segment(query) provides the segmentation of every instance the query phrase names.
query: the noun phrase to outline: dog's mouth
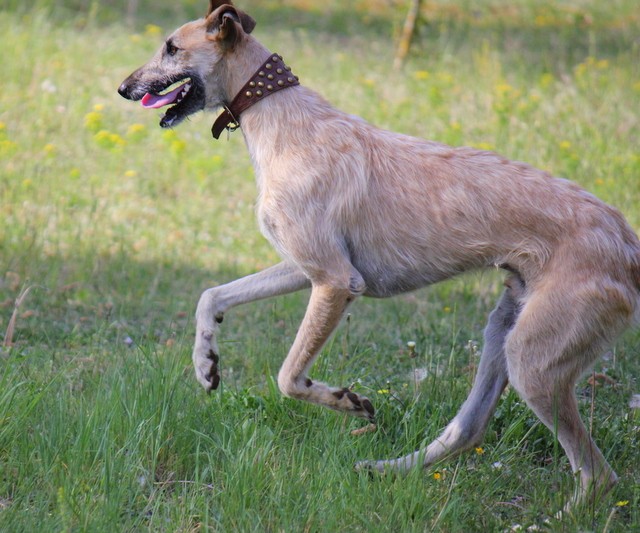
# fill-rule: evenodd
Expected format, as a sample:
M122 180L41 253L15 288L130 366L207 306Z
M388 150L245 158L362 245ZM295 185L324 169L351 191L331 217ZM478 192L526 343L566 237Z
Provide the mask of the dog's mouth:
M171 106L160 119L160 126L164 128L175 126L188 116L203 109L205 105L205 101L204 86L197 76L188 76L172 82L160 89L149 90L141 99L142 106L149 109L155 109L167 106Z
M160 94L156 94L149 92L146 93L141 100L142 106L146 108L159 108L167 105L180 103L185 97L191 89L191 78L187 78L185 79L173 84L163 90ZM178 87L173 88L175 84Z

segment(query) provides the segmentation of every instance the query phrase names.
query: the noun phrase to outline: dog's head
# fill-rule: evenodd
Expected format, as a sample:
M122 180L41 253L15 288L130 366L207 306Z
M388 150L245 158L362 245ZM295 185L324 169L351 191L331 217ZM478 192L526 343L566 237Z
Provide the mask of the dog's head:
M135 101L141 100L145 108L156 108L170 106L159 122L161 127L175 126L191 114L206 109L215 109L223 104L223 90L219 71L225 54L232 52L255 27L255 20L233 6L231 1L210 0L209 10L204 18L185 24L168 37L163 45L149 62L135 71L123 81L118 90L123 97Z

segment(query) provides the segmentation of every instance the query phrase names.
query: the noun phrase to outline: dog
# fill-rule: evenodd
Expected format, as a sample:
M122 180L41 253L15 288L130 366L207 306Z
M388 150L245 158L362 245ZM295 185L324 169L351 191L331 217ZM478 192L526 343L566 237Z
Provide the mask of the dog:
M240 304L311 288L308 306L294 342L277 376L282 394L370 420L375 417L371 400L347 388L329 386L307 376L312 364L350 304L360 296L381 298L411 291L470 270L498 267L506 272L505 288L488 321L480 363L470 394L455 417L427 448L397 459L359 462L356 469L403 472L418 466L426 467L478 445L507 382L512 386L543 423L557 436L579 481L571 505L603 495L618 479L580 419L574 390L576 381L623 331L640 320L640 241L620 213L578 186L520 162L512 162L495 153L463 147L456 148L379 129L356 117L339 111L301 83L286 64L251 35L255 20L228 1L211 0L206 17L185 24L172 34L149 62L134 72L119 86L120 95L150 108L169 106L159 125L173 127L199 110L224 110L212 128L213 135L240 127L254 165L258 192L256 211L261 230L284 261L263 271L205 291L198 302L193 360L197 379L208 392L220 382L217 337L225 312Z

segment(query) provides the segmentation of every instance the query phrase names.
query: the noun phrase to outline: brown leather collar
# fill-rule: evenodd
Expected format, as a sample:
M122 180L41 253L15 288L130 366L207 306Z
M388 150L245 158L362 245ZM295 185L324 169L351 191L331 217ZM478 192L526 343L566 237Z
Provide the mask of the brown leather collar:
M241 113L251 106L269 95L292 86L299 85L299 79L283 61L282 56L273 53L260 67L234 98L230 105L225 105L223 113L217 118L212 127L212 135L217 140L224 129L233 132L240 126L239 120Z

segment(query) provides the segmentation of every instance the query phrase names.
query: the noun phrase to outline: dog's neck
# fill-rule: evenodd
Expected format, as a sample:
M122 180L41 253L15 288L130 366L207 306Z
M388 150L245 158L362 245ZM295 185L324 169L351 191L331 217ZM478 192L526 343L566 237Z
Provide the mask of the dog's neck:
M222 114L218 116L212 127L212 136L217 140L224 129L230 132L235 131L240 125L240 115L248 108L270 95L287 88L299 85L299 79L291 71L290 67L283 62L282 56L275 54L271 54L267 58L237 93L231 103L225 104Z

